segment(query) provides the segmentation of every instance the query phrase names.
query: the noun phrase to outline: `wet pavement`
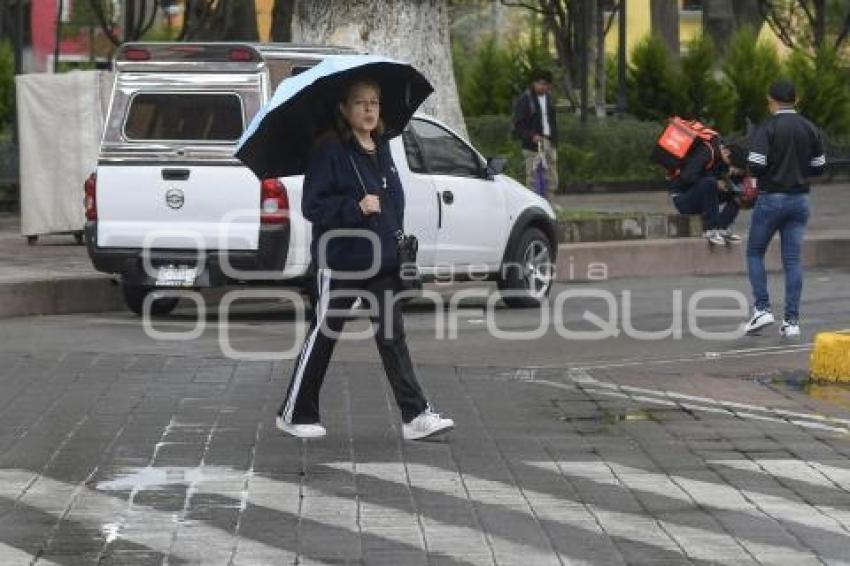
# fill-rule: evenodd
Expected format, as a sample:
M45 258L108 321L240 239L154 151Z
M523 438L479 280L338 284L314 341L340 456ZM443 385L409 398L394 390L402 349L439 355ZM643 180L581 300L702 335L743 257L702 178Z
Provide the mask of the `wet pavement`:
M566 340L551 329L533 341L497 340L487 329L488 312L479 303L460 311L457 338L437 340L435 312L413 304L406 314L408 335L423 383L437 409L456 419L457 429L444 439L419 443L403 442L396 408L371 342L340 343L322 394L322 415L330 436L309 443L286 437L274 429L273 416L291 371L291 360L239 360L222 355L221 329L229 323L212 312L201 335L188 341L147 335L139 321L124 313L8 319L0 332L0 564L522 564L849 564L850 556L850 389L808 384L806 370L814 331L847 325L850 273L825 269L808 275L802 342L781 341L773 330L759 337L701 340L685 325L682 339L640 340L624 335L601 341ZM605 281L596 286L619 298L628 289L636 296L631 324L648 333L671 325L677 289L687 298L702 289L744 290L741 277ZM231 318L230 344L255 352L286 347L297 336L298 324L285 304L247 304ZM500 310L492 315L503 330L530 331L538 325L539 312ZM602 313L598 300L587 298L572 302L567 322L573 330L587 329L586 312ZM197 323L192 309L155 323L162 332L187 332ZM741 321L722 317L707 323L706 331L730 330Z

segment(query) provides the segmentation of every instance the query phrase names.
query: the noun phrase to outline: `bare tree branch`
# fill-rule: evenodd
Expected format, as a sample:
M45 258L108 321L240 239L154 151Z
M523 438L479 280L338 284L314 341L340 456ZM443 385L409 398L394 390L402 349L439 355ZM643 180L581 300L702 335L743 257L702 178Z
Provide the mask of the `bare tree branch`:
M604 36L607 36L608 33L613 24L614 19L619 13L622 9L622 0L615 5L610 14L604 28Z
M507 7L518 7L522 8L541 14L546 14L547 12L545 8L540 6L545 3L543 1L538 5L520 0L501 0L502 4Z
M108 22L102 6L99 0L89 0L92 9L103 31L112 44L117 47L121 44L121 40L114 34L114 26L109 22Z
M142 37L152 28L156 21L156 17L159 10L159 5L160 4L156 3L153 5L153 9L150 16L147 21L142 27L139 31L138 36L140 38ZM140 22L144 20L143 17Z
M841 45L846 39L850 33L850 8L843 22L842 28L839 33L834 44L834 49L837 50L841 47Z
M765 21L777 37L789 48L795 48L796 44L791 35L789 22L783 19L776 8L770 0L759 0L759 9Z

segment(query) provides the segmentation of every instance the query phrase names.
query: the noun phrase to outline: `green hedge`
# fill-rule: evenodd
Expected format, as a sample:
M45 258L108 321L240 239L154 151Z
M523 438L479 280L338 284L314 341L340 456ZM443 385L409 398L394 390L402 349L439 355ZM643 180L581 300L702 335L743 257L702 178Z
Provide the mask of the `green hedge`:
M649 155L661 130L661 124L628 118L589 119L584 126L575 115L562 113L558 117L559 135L558 162L560 190L570 186L600 183L630 181L656 181L664 179L664 171L649 161ZM471 142L487 156L503 156L508 158L507 174L523 182L525 178L524 166L519 141L511 137L511 117L505 115L469 117L465 119Z

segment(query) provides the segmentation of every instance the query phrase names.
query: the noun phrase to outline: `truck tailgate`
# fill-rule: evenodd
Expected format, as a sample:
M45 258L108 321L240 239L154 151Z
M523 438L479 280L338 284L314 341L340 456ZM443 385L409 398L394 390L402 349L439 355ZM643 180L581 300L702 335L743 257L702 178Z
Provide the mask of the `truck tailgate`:
M97 206L98 210L97 241L100 247L167 249L254 250L258 249L260 222L260 184L252 172L243 166L230 163L226 164L200 164L172 163L165 164L100 164L97 174Z

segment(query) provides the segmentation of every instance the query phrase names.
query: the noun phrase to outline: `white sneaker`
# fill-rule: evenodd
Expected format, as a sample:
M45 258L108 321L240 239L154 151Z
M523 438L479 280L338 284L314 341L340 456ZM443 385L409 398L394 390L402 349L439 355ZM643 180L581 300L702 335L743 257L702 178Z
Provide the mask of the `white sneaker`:
M782 322L779 330L780 336L787 338L792 338L800 336L800 329L799 324L790 323L786 320Z
M704 232L703 237L712 245L725 245L726 241L721 234L719 230L708 230Z
M277 415L275 423L277 428L282 431L292 436L303 438L321 438L325 436L327 432L325 428L320 423L308 424L294 424L285 422L281 415Z
M409 423L403 424L403 438L406 440L415 440L424 439L450 430L454 428L454 423L452 419L442 418L438 413L434 413L429 407Z
M739 235L733 232L729 229L719 230L720 235L724 239L726 243L731 244L736 244L742 242L742 237Z
M755 309L753 315L750 320L746 323L745 328L746 333L749 334L755 333L765 327L775 322L773 314L768 310L763 310Z

